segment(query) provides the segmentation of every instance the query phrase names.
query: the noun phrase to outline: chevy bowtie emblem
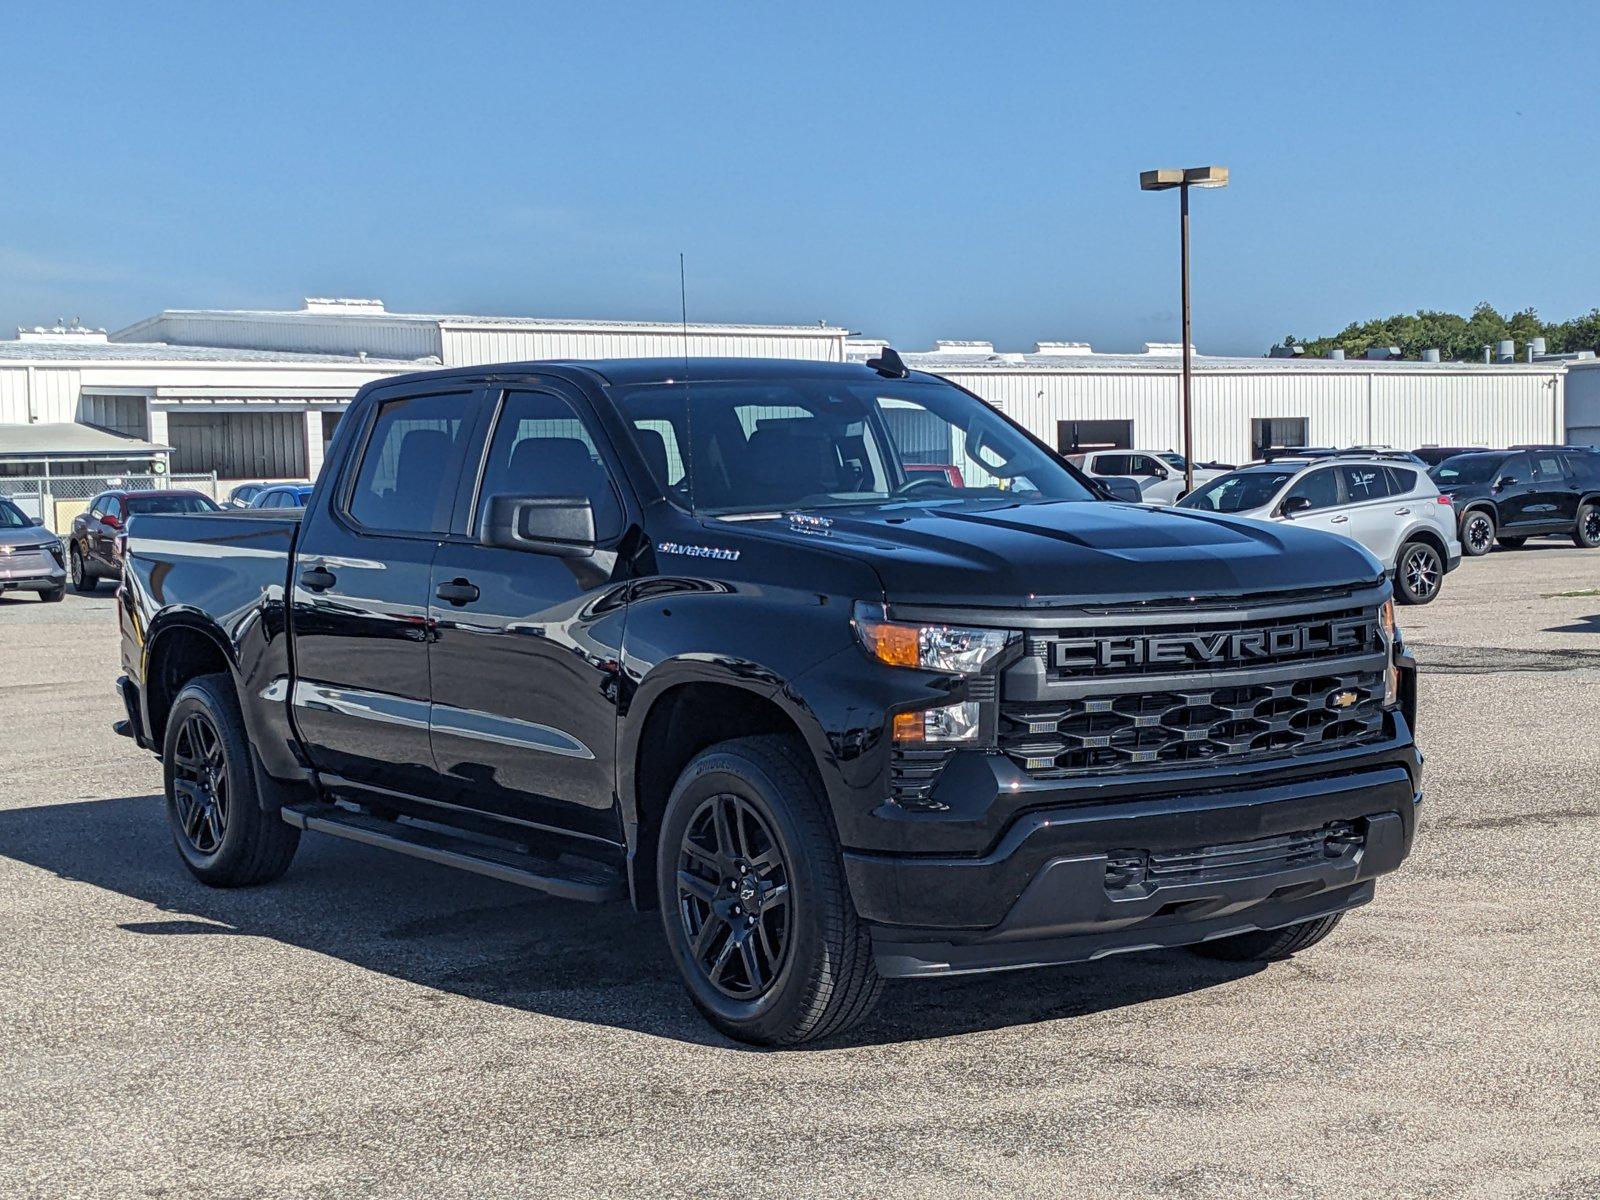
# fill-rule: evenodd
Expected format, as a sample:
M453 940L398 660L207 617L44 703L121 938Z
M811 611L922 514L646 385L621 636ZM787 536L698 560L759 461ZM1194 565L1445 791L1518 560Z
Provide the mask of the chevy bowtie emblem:
M1330 697L1329 703L1333 708L1345 709L1355 705L1359 700L1359 695L1354 691L1346 690L1337 693Z

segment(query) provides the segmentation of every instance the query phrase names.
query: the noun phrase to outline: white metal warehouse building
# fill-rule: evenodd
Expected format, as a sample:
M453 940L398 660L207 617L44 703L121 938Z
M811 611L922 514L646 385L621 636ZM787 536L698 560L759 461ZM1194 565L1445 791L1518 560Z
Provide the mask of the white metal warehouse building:
M314 478L336 419L362 384L388 375L438 367L540 359L701 355L779 357L826 361L863 360L882 345L824 325L680 324L389 312L376 300L307 300L300 308L268 311L168 310L115 333L63 327L20 331L16 340L0 340L0 490L40 469L6 428L34 425L29 446L48 444L48 427L89 427L128 439L130 455L166 454L169 471L228 479ZM1194 356L1197 459L1246 462L1262 443L1324 445L1508 444L1600 439L1600 364L1548 362L1493 364ZM1029 353L997 353L988 342L939 342L930 352L902 353L911 366L940 373L979 394L1061 450L1118 443L1162 450L1181 446L1178 347L1155 345L1140 354L1102 354L1076 343L1040 343ZM103 447L96 460L59 461L54 474L108 473ZM1584 398L1567 412L1568 379Z

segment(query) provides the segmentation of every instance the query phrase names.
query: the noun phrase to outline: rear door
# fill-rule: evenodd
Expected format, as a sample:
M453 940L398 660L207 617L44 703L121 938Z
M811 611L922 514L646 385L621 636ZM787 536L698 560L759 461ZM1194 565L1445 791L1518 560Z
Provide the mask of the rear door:
M535 385L508 387L491 397L494 413L479 485L453 538L442 543L433 565L428 605L436 637L431 650L433 754L442 774L442 799L519 822L615 840L618 828L613 806L614 756L624 618L617 546L632 519L611 448L582 395L565 381L547 380ZM476 534L489 500L496 495L589 497L601 550L584 559L482 545Z
M1535 452L1530 455L1534 495L1529 514L1555 531L1565 530L1576 521L1579 496L1579 485L1560 452Z
M1342 532L1358 541L1387 567L1393 567L1401 532L1414 513L1413 505L1393 499L1393 482L1389 470L1380 464L1345 464L1339 468L1345 496L1344 511L1349 519Z
M479 415L480 388L433 384L426 388L385 390L363 416L365 423L325 500L311 510L298 546L292 579L296 668L293 702L296 725L315 765L335 786L414 795L431 792L437 782L429 738L428 611L429 575L435 551L449 528L467 446Z

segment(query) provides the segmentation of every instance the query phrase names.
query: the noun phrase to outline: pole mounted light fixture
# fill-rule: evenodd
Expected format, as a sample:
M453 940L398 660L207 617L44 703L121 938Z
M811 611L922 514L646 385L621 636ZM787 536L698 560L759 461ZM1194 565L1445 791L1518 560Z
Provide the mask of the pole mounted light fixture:
M1192 411L1189 221L1189 191L1191 187L1218 188L1228 186L1229 168L1221 166L1203 166L1191 168L1165 168L1143 171L1140 175L1140 190L1151 191L1180 190L1180 230L1182 333L1182 400L1183 452L1185 460L1185 496L1194 489Z

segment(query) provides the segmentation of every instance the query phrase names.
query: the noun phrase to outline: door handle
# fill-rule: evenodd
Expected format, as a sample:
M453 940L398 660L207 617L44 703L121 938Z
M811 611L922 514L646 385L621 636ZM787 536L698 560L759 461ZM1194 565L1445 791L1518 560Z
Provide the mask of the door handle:
M479 588L462 577L452 581L440 584L436 590L437 598L458 606L476 601L480 595Z
M299 579L303 587L315 592L319 592L333 586L336 582L336 576L321 565L303 571Z
M1412 511L1410 507L1402 507L1395 510L1395 515L1410 515L1411 511Z
M1348 516L1342 515L1338 515L1331 518L1331 523L1347 523L1349 519Z

